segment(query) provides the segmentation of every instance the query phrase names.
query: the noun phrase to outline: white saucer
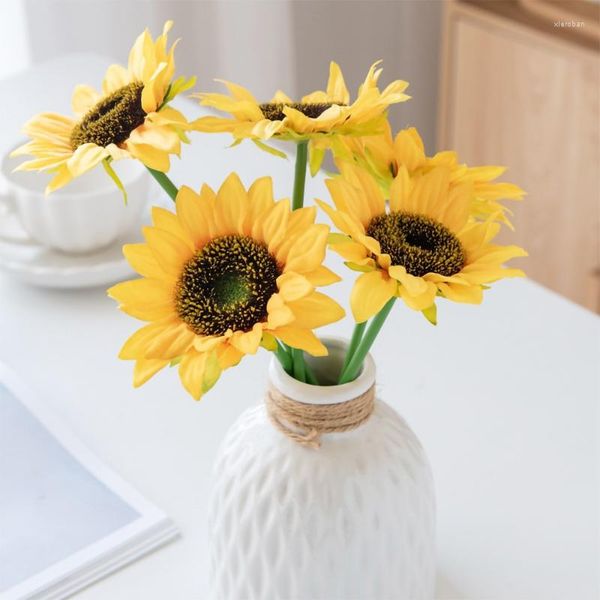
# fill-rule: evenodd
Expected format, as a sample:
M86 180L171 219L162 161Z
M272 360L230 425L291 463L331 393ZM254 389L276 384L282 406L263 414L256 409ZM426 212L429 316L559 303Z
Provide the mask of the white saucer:
M9 242L4 240L0 240L0 268L22 282L45 288L70 289L104 286L133 277L135 274L123 256L122 249L123 244L141 242L141 235L139 231L125 234L108 247L86 254L72 255L63 253L30 243Z

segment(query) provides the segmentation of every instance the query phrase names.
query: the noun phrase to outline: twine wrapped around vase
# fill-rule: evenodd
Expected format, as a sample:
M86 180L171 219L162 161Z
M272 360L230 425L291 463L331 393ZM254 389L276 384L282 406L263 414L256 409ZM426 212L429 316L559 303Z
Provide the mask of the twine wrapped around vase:
M270 420L277 429L289 438L302 445L314 448L319 448L321 435L325 433L346 432L357 428L367 421L373 412L375 396L375 386L373 385L367 391L353 399L342 402L324 405L304 403L291 399L272 387L266 392L265 403Z

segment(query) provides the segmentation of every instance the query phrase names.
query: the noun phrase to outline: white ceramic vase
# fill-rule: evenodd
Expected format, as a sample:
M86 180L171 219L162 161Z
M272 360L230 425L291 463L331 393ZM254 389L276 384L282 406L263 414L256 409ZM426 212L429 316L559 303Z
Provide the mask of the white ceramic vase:
M212 600L421 600L433 598L435 573L434 558L434 529L435 515L433 483L429 465L420 443L405 421L388 405L377 398L371 419L351 432L324 434L320 450L301 446L273 427L263 403L244 412L227 434L217 457L210 513L210 585ZM340 386L314 386L298 382L286 374L275 359L269 369L270 383L285 396L304 403L329 404L353 399L367 391L375 382L375 365L369 355L360 376L354 382ZM341 341L329 341L330 362L340 361L346 346Z

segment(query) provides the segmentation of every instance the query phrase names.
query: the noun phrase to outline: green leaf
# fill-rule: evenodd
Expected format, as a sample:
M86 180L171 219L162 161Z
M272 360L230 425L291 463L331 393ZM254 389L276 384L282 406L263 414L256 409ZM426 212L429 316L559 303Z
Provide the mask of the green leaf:
M264 332L262 336L261 342L261 346L270 351L275 351L278 347L276 338L268 332Z
M346 261L344 264L349 268L354 271L363 272L369 272L374 270L374 268L371 263L371 265L360 265L354 262L350 261Z
M180 128L175 128L176 133L181 141L188 144L190 143L190 140L184 130Z
M202 392L205 393L209 391L217 382L221 374L221 370L216 353L217 352L212 351L209 356L206 363L202 385Z
M429 322L433 325L437 325L437 308L435 303L434 302L431 306L426 309L422 310L422 313Z
M321 167L325 154L325 149L321 148L317 148L311 144L309 150L310 154L309 159L310 173L313 178L319 171Z
M179 365L182 359L181 355L180 357L175 358L170 361L169 366L172 367Z
M292 358L287 346L283 343L276 340L276 345L275 354L280 362L283 368L288 374L292 374Z
M338 244L347 243L351 241L350 237L344 234L338 233L329 233L327 239L327 244Z
M272 155L282 158L287 159L287 155L283 152L265 144L259 140L254 139L252 140L257 147L266 152Z
M167 93L164 98L162 103L161 108L165 106L169 102L179 94L188 90L194 87L196 83L196 77L194 76L186 79L183 75L175 80L170 84L168 88Z
M237 138L228 146L226 147L231 148L238 146L243 140L243 138Z
M110 164L111 159L107 158L102 161L103 166L106 172L114 182L121 192L122 192L125 205L127 205L127 193L123 184L118 176Z

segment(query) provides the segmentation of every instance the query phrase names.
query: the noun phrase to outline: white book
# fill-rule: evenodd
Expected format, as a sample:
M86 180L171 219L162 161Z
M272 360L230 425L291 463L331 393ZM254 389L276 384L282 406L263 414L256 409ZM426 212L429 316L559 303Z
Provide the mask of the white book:
M91 453L48 409L46 405L13 373L0 363L0 599L5 600L53 600L65 598L176 537L178 531L164 513L144 498L132 487Z

